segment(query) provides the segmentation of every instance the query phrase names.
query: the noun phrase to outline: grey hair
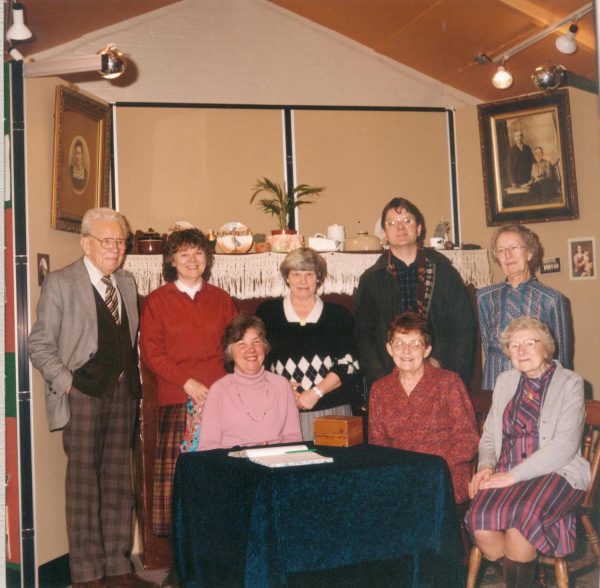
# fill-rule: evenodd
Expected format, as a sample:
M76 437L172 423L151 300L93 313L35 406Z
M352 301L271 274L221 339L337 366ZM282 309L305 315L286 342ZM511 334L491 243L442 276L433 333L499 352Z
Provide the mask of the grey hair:
M544 348L545 353L548 358L553 358L556 348L556 344L552 333L549 327L538 319L527 315L513 319L500 336L500 341L502 348L503 355L510 356L507 346L512 336L517 332L521 330L530 329L537 331L540 340Z
M327 264L324 258L315 250L307 247L302 247L290 252L283 261L280 267L280 271L283 278L287 281L290 271L315 271L318 285L322 285L327 275Z
M81 225L81 236L90 236L94 223L98 221L107 221L118 222L123 229L126 239L130 233L129 226L124 216L120 213L108 207L102 207L98 208L93 208L88 210L83 217Z
M495 254L496 244L497 240L501 234L508 233L514 233L520 236L524 241L526 249L532 253L532 257L528 264L532 274L537 270L540 264L540 245L538 236L528 228L522 225L514 224L508 224L500 227L495 231L491 241L491 248L493 260L498 264L500 264Z

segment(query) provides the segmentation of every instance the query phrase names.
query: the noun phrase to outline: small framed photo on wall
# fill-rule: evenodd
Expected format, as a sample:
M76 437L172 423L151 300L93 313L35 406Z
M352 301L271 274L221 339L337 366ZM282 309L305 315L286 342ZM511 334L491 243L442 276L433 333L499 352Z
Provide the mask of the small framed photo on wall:
M570 280L585 280L597 278L596 260L595 237L584 237L582 238L574 238L568 240L568 250L570 273Z

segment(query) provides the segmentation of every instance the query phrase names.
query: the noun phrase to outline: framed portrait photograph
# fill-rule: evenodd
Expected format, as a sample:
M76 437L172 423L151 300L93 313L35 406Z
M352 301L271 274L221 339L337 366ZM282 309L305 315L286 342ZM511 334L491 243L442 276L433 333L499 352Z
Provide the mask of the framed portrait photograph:
M101 206L109 206L110 188L110 138L111 116L110 107L62 85L56 88L55 133L51 227L55 229L79 233L83 216L88 209Z
M487 226L495 226L510 222L515 223L525 223L572 220L579 216L572 133L568 92L564 89L546 93L479 105L478 112L483 171Z
M585 280L597 278L597 270L595 266L596 251L595 248L595 237L584 237L582 238L574 238L568 240L568 251L570 274L570 280Z

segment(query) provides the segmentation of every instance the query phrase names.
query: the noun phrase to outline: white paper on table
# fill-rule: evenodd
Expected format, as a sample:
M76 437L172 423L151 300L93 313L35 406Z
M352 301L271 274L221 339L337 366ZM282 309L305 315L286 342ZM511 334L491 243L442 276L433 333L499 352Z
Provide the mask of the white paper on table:
M293 446L277 447L269 447L250 449L246 449L239 451L227 453L231 457L245 458L262 457L266 456L281 455L294 451L307 451L308 449L306 445L291 445Z

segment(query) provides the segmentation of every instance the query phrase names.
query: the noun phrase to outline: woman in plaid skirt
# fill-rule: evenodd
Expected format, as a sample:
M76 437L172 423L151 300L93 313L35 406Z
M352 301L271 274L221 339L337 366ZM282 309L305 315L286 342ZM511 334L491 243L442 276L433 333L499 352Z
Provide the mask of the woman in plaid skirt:
M515 369L503 372L497 380L491 407L480 443L478 470L469 484L469 493L473 501L466 518L467 526L487 560L502 562L505 582L509 588L529 588L533 582L538 551L548 555L564 555L574 551L575 531L575 509L583 500L590 481L590 464L581 457L580 447L585 419L585 408L583 380L578 374L564 368L558 360L552 360L556 345L548 326L535 318L524 316L513 320L502 334L500 341Z

